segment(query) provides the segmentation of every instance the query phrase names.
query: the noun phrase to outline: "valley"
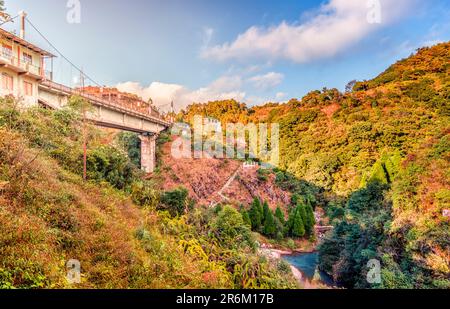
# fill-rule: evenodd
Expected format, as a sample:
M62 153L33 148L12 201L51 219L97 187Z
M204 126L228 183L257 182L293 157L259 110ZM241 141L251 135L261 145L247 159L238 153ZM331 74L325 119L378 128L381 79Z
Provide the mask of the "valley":
M21 110L13 97L2 98L0 108L1 152L0 173L0 283L3 288L160 288L328 288L334 284L346 288L448 288L450 223L444 214L449 207L449 95L450 43L442 43L430 48L422 48L414 55L398 62L374 79L354 83L352 90L342 93L336 89L324 89L311 92L301 99L250 107L233 100L194 104L172 117L188 125L195 114L215 118L220 122L239 121L246 123L278 123L280 128L280 165L269 168L244 165L244 160L207 158L173 158L170 147L176 138L167 131L160 134L155 147L157 160L152 173L139 170L141 143L137 134L100 129L83 119L83 97L73 96L67 106L56 110L39 107ZM66 263L68 259L80 261L82 269L80 281L74 285L66 280ZM380 261L382 281L371 284L367 279L369 261ZM87 181L83 181L83 146L85 135L88 139L86 155ZM296 252L282 259L281 254Z

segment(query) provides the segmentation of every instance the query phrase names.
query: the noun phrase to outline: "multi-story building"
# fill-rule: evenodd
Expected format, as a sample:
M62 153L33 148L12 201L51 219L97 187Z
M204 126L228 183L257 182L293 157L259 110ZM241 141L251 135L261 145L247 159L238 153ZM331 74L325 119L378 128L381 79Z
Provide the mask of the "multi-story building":
M12 96L20 102L22 107L28 107L40 104L47 106L48 101L55 100L55 98L48 98L48 87L53 88L61 88L68 93L92 95L102 99L103 101L110 102L136 112L159 118L160 114L151 101L146 102L136 95L119 91L115 88L101 87L87 87L72 89L65 86L52 83L53 77L53 59L55 55L25 40L25 26L26 12L20 12L21 23L21 30L19 36L0 27L0 97L8 96ZM62 96L58 96L52 107L65 105L68 97ZM50 70L45 69L48 62L51 62L48 66ZM41 91L43 87L46 91Z
M52 79L52 73L46 70L45 65L47 59L55 57L54 55L27 41L23 38L0 28L0 96L6 96L11 95L18 99L23 106L32 106L38 104L38 86L41 81L47 79Z
M159 133L169 127L169 123L163 120L151 101L146 102L136 95L119 92L116 88L96 87L83 87L75 89L53 81L53 54L25 40L25 28L26 14L21 11L21 30L19 36L0 28L0 97L11 96L15 98L23 108L40 105L53 109L58 109L66 105L72 96L80 96L92 105L92 109L85 113L86 119L99 126L138 133L141 140L141 166L143 170L149 173L155 169L156 139ZM46 62L50 62L51 72L46 70Z

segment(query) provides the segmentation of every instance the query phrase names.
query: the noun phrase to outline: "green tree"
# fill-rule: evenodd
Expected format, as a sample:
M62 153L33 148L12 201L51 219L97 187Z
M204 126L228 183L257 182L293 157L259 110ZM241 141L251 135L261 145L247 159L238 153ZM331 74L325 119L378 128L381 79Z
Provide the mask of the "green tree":
M276 236L276 226L274 218L272 213L269 208L268 213L267 211L265 215L264 224L263 233L268 236L272 237Z
M312 207L308 204L299 203L297 207L300 213L303 223L306 235L311 235L313 231L315 221L313 212Z
M303 237L305 234L305 229L304 224L302 218L301 211L302 213L301 208L297 207L294 213L294 215L292 223L292 228L291 232L292 236L297 237Z
M284 230L284 234L287 236L291 236L291 229L292 229L295 212L295 208L291 208L290 213L289 211L288 219L285 223Z
M275 234L275 238L279 240L281 240L284 236L284 224L280 222L280 220L279 219L275 217L274 219L275 221L275 230L276 228Z
M285 223L285 218L284 214L279 206L276 209L275 214L275 216L279 221L283 226Z
M132 184L131 189L131 196L134 203L141 206L147 207L156 208L160 200L160 192L157 187L152 184L151 182L147 181L137 181Z
M258 180L260 180L262 182L266 182L268 178L267 175L267 171L263 169L262 170L261 168L257 170L257 176Z
M294 193L291 197L291 206L293 206L295 208L297 205L300 198L300 196L299 195L295 193L295 195Z
M346 213L351 215L351 222L347 218L336 224L331 236L325 240L320 247L319 261L321 268L333 274L334 277L345 286L353 288L367 288L371 286L366 282L365 277L360 274L365 271L369 260L373 258L380 258L377 253L380 247L386 239L385 229L391 220L391 205L385 199L384 193L389 187L379 182L375 181L368 184L367 187L354 192L348 199L346 207ZM407 265L409 262L408 256L400 260L401 267L405 267L405 273L409 273L410 269ZM385 264L383 268L384 272L383 275L388 275L389 269ZM395 281L393 278L389 279L383 277L383 282ZM400 277L403 277L403 273L399 272ZM397 287L404 287L402 284ZM393 263L391 266L396 267Z
M241 214L244 222L246 224L251 228L252 226L252 222L249 215L249 212L245 210L243 210L242 212L241 210Z
M245 223L241 214L237 210L232 207L227 205L218 213L217 217L212 224L212 231L221 242L222 243L232 248L236 248L241 247L245 245L253 246L254 243L249 226Z
M305 228L302 217L302 209L299 204L296 208L292 209L289 215L288 221L287 221L285 230L287 235L295 237L303 237L305 234Z
M172 216L183 215L188 205L188 190L182 187L180 187L174 190L165 192L162 196L161 195L160 204L157 209L160 210L165 210L169 212Z
M253 230L256 230L260 228L262 224L263 220L263 214L261 204L259 199L258 198L254 198L249 212L249 216L251 220L251 225Z
M262 216L263 222L264 222L266 218L269 214L271 212L268 204L267 201L264 201L262 208L263 218Z
M128 132L121 132L118 136L118 141L127 152L130 160L135 166L140 167L141 163L140 161L141 155L141 142L137 134L136 133Z
M306 214L305 225L305 230L308 235L310 235L312 234L314 230L315 220L314 212L312 206L308 203L305 207Z
M107 146L102 145L95 147L91 147L91 148L87 155L87 173L88 179L99 181L105 180L118 189L124 189L129 187L136 178L137 169L129 162L127 156L118 151L113 146Z
M383 162L379 161L378 161L373 165L372 170L369 178L369 182L375 181L379 181L380 183L387 184L389 183L389 177L387 173L386 172ZM366 184L367 183L364 183L364 187Z
M303 224L306 231L307 225L307 216L305 206L303 203L299 203L296 208L299 212L302 219Z

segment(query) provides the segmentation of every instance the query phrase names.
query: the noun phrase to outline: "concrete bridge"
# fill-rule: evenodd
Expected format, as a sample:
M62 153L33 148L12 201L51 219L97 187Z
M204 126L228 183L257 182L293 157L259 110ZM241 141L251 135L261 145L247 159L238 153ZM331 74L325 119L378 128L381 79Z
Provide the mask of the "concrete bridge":
M315 232L324 233L328 231L333 230L334 227L332 226L321 226L317 225L313 228L317 231Z
M141 166L144 171L148 173L153 172L156 162L156 139L159 133L169 127L170 124L162 119L124 105L113 100L109 100L93 95L88 94L76 89L71 88L54 82L49 80L44 80L39 83L38 100L39 103L54 109L60 109L68 103L70 97L74 95L80 96L90 102L94 109L87 112L87 119L97 125L100 126L138 133L140 134L141 144Z

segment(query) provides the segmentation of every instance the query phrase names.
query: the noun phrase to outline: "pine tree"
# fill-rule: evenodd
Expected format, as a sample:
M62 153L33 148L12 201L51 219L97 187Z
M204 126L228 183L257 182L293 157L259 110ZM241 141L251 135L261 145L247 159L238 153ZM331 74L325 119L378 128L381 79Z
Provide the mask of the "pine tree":
M252 226L252 222L249 215L248 211L244 210L241 211L241 212L244 223L250 227Z
M314 232L315 219L314 212L312 206L308 203L306 206L306 224L308 227L305 226L306 232L309 236L310 235Z
M302 220L304 224L307 223L307 218L305 206L303 203L298 203L297 208L299 210Z
M289 214L288 219L285 223L284 234L288 236L290 236L292 235L291 230L292 232L293 223L295 215L295 208L294 208L290 210Z
M286 236L291 236L291 232L294 219L294 215L295 209L291 209L291 211L289 213L288 219L284 225L284 229L283 234Z
M313 227L313 219L312 221L310 215L307 210L307 206L305 206L305 204L299 202L297 206L298 211L299 210L303 223L305 231L305 232L307 235L311 235Z
M280 220L276 217L274 218L275 222L275 235L276 239L280 240L284 237L285 233L284 228L284 224L280 222Z
M263 206L262 202L259 198L255 198L256 202L257 200L257 204L259 208L259 209L261 216L263 213Z
M262 201L258 198L254 198L257 200L257 203L256 203L260 218L261 218L260 222L261 222L259 226L259 231L261 232L262 227L263 229L264 217L264 210Z
M269 215L270 211L269 206L267 202L268 201L264 201L262 210L263 209L262 211L263 215L262 219L263 217L263 223L268 215Z
M256 230L260 228L262 223L262 208L259 199L255 198L252 203L249 213L249 216L251 221L251 225L253 230Z
M272 237L276 235L276 227L274 218L272 213L269 208L268 212L266 212L265 216L263 233L268 236Z
M276 209L275 214L275 216L279 221L283 226L285 223L285 218L283 213L280 207L278 206Z
M301 212L301 207L297 207L294 213L295 213L293 219L292 224L292 228L291 232L292 236L297 237L303 237L305 234L305 229L302 218Z
M291 206L295 208L298 202L299 198L300 198L298 194L293 194L291 197Z

